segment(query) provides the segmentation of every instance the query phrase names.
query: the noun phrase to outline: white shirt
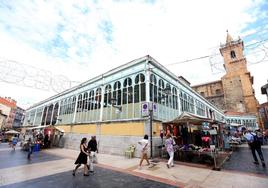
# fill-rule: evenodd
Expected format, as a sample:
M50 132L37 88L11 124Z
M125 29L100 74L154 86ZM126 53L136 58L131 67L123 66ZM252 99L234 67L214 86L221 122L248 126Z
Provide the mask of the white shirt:
M252 137L256 135L256 134L252 132L251 133L249 132L244 135L244 136L248 142L253 142L254 138Z
M144 139L143 139L138 142L141 146L141 151L143 152L147 152L149 147L149 143L148 140Z

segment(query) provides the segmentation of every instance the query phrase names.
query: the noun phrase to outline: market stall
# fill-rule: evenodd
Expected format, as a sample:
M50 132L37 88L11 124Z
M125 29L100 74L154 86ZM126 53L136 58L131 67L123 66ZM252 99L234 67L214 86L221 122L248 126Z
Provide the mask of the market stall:
M220 160L222 153L219 149L222 144L221 131L221 127L219 123L211 119L201 117L187 112L183 112L182 114L173 120L163 124L165 134L169 133L174 136L174 139L176 143L176 149L174 159L175 160L186 162L201 163L209 165L213 165L214 168L218 168Z
M13 137L16 135L17 137L20 133L20 132L13 130L8 130L10 131L6 131L4 134L4 140L9 141L7 142L11 142Z

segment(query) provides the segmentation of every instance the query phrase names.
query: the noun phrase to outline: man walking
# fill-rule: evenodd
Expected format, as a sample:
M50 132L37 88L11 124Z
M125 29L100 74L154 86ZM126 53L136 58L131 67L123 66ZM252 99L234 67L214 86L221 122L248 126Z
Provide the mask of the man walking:
M261 143L258 138L256 134L257 133L255 133L251 131L253 130L249 129L245 132L247 133L243 136L247 139L249 147L250 147L254 160L254 164L258 164L257 165L259 164L256 154L257 153L255 152L256 150L262 163L263 168L264 167L266 166L265 163L261 148Z
M97 142L96 140L96 136L92 136L90 141L88 143L88 151L90 152L89 159L89 168L91 173L94 173L93 163L97 163L97 157L96 153L98 153Z

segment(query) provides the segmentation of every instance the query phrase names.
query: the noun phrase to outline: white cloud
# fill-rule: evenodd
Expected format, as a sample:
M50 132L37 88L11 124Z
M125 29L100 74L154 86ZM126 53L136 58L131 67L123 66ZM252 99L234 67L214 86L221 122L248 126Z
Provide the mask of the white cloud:
M150 54L163 65L210 54L219 46L220 42L225 43L226 29L228 29L234 38L252 33L255 28L245 29L249 24L267 16L267 12L260 12L261 1L240 0L234 1L190 1L162 0L151 3L144 3L144 1L118 1L107 0L96 3L89 1L36 1L32 3L25 1L12 5L16 11L5 14L4 18L9 25L18 29L12 33L7 34L0 19L0 56L51 71L54 75L61 74L65 75L71 80L84 81L119 65L145 55ZM210 64L208 59L199 60L167 67L177 75L183 75L193 84L201 83L220 79L222 74L212 74ZM20 88L21 92L17 92L15 86L9 84L8 88L0 91L0 95L9 95L19 100L27 98L31 102L36 102L54 94L54 92L36 91L31 101L32 90L28 88ZM267 79L262 71L265 70L265 62L248 67L255 78L255 90L260 101L264 103L265 97L260 95L260 86L265 84ZM55 46L48 42L53 40L56 36L61 38L65 45ZM111 24L111 31L106 32L100 26L104 20ZM112 40L107 42L107 35ZM46 54L45 44L48 49ZM258 66L260 70L256 72ZM3 83L0 82L1 89Z

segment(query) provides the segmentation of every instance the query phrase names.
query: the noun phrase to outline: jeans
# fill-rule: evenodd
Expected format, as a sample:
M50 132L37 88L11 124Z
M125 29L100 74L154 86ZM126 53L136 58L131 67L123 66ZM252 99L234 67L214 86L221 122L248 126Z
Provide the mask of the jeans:
M93 172L94 170L94 164L92 163L97 163L97 159L96 152L91 152L89 158L89 168L90 172Z
M28 159L29 159L33 151L33 147L29 147L28 154Z
M173 166L174 164L174 151L170 152L168 152L170 158L169 159L167 164L170 166Z
M252 154L255 162L259 162L258 161L255 150L256 150L258 154L261 161L264 162L264 158L262 152L261 147L253 147L255 146L251 147Z

